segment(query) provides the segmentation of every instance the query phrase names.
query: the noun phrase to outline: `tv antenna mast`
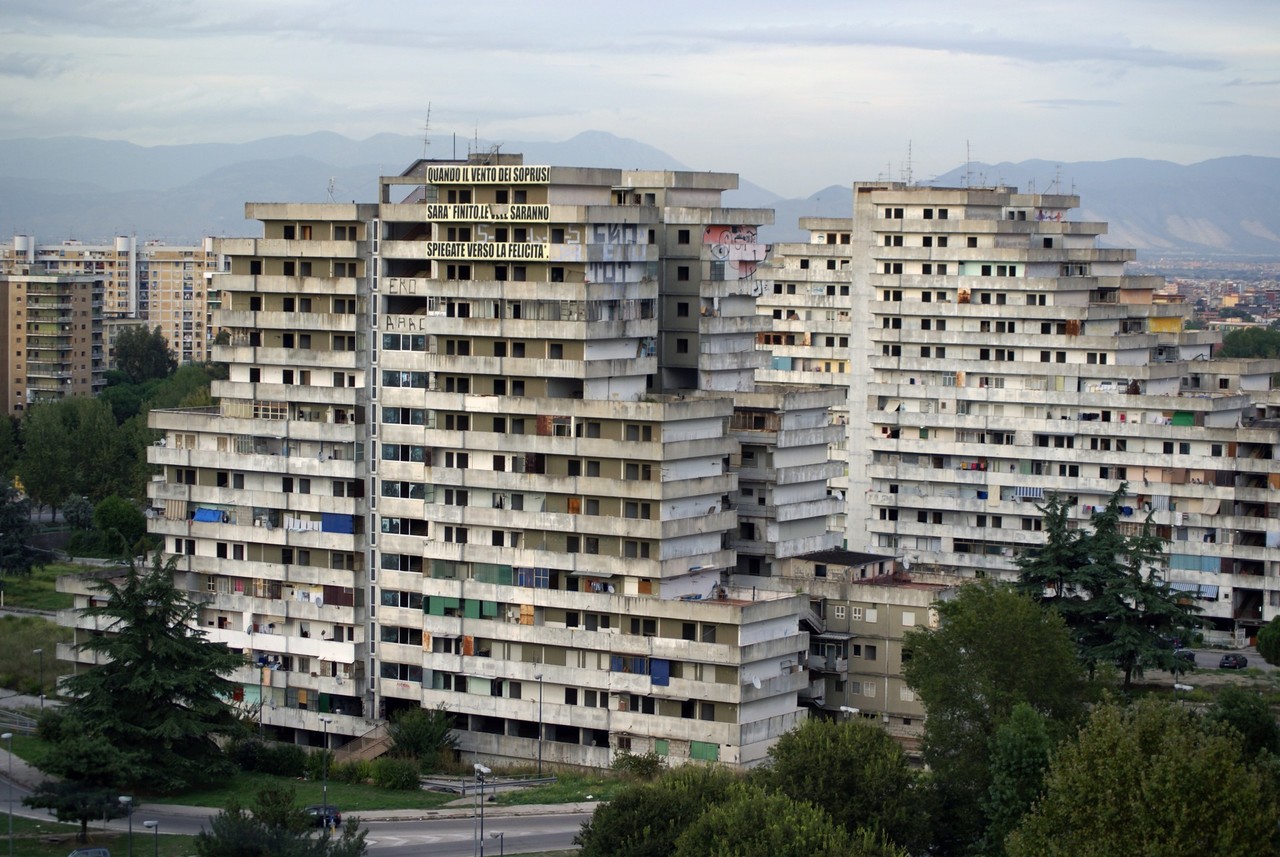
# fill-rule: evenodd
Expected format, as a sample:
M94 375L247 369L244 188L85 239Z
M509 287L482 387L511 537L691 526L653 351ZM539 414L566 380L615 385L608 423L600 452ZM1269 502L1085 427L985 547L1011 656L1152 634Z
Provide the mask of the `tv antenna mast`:
M906 159L902 168L902 180L908 187L913 183L912 174L912 141L908 140L908 145Z
M334 193L336 181L336 177L331 176L328 181L327 190L328 202L332 203L335 202Z
M423 159L427 159L427 151L430 144L429 133L431 109L432 105L429 101L426 117L423 128Z

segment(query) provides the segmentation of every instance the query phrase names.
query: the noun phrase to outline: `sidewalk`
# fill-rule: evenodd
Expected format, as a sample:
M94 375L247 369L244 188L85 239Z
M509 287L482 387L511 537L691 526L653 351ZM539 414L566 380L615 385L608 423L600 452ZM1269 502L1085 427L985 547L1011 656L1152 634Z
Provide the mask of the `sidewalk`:
M7 742L0 742L0 779L7 779L11 769L13 781L19 786L26 789L32 789L40 783L50 779L50 777L27 763L15 754L11 756L7 749Z

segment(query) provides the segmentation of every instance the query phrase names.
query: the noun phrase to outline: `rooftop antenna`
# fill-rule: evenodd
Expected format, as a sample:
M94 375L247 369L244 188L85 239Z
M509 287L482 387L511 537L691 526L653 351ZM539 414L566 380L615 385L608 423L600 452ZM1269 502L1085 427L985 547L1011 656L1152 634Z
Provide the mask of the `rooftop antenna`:
M906 159L902 169L902 179L905 184L909 186L913 183L912 178L912 143L909 139Z
M1061 175L1062 165L1058 163L1055 167L1055 174L1051 192L1055 194L1061 194Z
M331 176L328 181L327 189L328 201L331 203L335 202L334 194L336 178Z
M971 150L970 141L966 139L966 151L965 170L963 182L963 186L968 187L972 186L972 177Z
M423 129L423 159L427 159L427 151L430 144L429 135L430 119L432 103L429 102Z

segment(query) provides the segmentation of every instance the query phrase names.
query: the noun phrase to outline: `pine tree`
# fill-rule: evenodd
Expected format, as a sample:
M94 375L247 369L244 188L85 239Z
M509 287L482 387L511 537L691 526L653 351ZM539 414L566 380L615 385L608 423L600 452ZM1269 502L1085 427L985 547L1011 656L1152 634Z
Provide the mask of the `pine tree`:
M1121 484L1102 511L1093 513L1090 530L1070 529L1065 501L1053 496L1042 509L1047 540L1041 548L1020 558L1020 588L1061 614L1075 639L1081 658L1092 672L1101 664L1113 664L1122 671L1126 689L1150 667L1177 672L1181 667L1167 641L1188 636L1196 626L1195 615L1200 609L1171 589L1162 574L1164 540L1155 532L1149 514L1138 534L1124 534L1121 522L1122 502L1128 484Z
M230 701L235 687L224 677L243 662L240 655L207 640L194 622L199 606L174 587L175 557L165 562L157 553L150 568L140 571L131 561L123 580L104 579L98 584L106 603L83 610L81 616L98 620L105 633L78 644L80 649L97 655L98 665L65 681L72 700L66 708L71 727L62 727L63 740L79 740L86 736L102 739L118 754L120 774L112 784L122 787L145 786L152 791L171 792L219 776L230 768L215 739L241 730ZM56 746L44 770L75 779L75 770L60 770Z

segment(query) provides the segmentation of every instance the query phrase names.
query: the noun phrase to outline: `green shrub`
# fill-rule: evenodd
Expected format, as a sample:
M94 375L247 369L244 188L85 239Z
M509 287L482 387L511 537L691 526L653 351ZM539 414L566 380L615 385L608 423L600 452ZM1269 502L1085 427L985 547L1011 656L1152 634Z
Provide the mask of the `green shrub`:
M415 790L420 787L419 768L416 762L408 759L383 756L373 762L373 784L379 787L400 790Z
M308 771L308 754L303 747L293 744L270 745L271 754L268 761L271 767L268 772L290 777L303 777Z
M307 771L307 754L303 748L292 744L272 744L255 737L235 741L228 748L228 756L242 771L268 773L290 777L302 777Z
M372 767L370 762L363 760L355 760L348 762L337 762L333 764L329 771L330 780L353 784L361 784L369 780L372 776Z
M611 766L614 771L629 776L645 780L652 780L665 769L665 759L652 751L638 755L627 753L622 753L617 756Z
M305 760L305 775L311 780L320 780L324 775L326 764L329 770L333 770L333 763L332 752L322 749L316 749L307 753Z

